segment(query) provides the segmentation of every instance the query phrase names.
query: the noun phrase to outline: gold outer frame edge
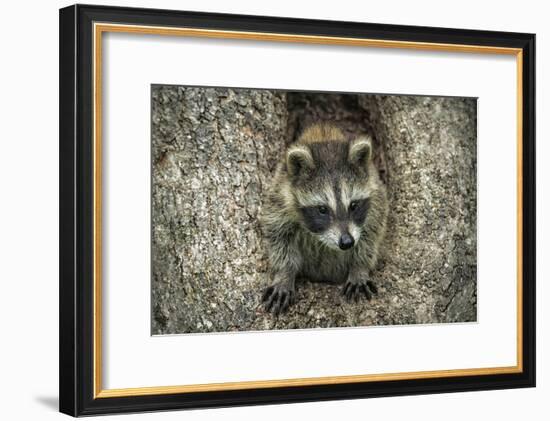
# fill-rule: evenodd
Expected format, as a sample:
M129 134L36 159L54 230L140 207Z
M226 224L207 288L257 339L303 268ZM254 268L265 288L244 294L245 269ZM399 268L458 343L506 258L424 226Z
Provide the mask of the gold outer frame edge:
M138 396L174 393L197 392L228 390L237 390L259 388L323 385L383 381L392 381L418 379L425 379L445 377L455 377L475 375L486 375L515 373L523 371L516 366L498 367L478 369L465 369L394 373L325 377L287 379L260 381L231 382L172 386L148 387L103 390L96 396L100 398Z
M93 44L93 102L93 178L94 182L93 193L94 212L93 217L93 236L94 240L93 251L94 260L93 265L94 270L93 277L93 357L93 388L94 398L100 394L102 386L102 334L101 330L102 322L102 250L102 105L102 31L96 29L94 24Z
M521 373L523 369L523 297L522 272L523 268L522 249L522 208L523 204L522 179L522 167L523 117L522 113L523 95L523 54L521 48L384 40L354 38L237 31L214 30L179 27L167 27L113 24L93 22L93 83L94 89L93 118L94 184L93 188L94 200L94 247L94 261L93 288L94 292L93 349L93 384L94 398L105 398L216 391L299 386L305 386L384 381L392 381L416 379ZM454 52L515 55L517 67L517 252L517 366L461 369L338 376L216 383L113 389L102 389L102 308L101 304L102 264L101 228L102 224L102 105L102 36L103 32L112 32L148 35L159 35L250 40L297 43L353 46L379 48L390 48Z
M516 122L517 126L517 170L517 183L516 187L517 195L517 287L517 303L516 307L517 315L517 366L523 368L523 284L523 222L523 123L523 57L522 50L516 54L517 92L516 98L517 102L516 106L517 110Z

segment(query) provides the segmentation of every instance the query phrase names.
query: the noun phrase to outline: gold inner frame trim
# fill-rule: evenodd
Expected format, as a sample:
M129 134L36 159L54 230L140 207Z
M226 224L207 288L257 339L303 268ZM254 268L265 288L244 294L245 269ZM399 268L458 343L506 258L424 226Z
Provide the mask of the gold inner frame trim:
M94 398L102 398L233 390L298 386L329 385L348 383L387 381L517 373L523 372L523 355L522 351L523 335L522 243L522 163L523 119L522 113L523 91L523 58L521 49L504 47L365 39L338 37L238 31L213 30L181 27L166 27L114 24L93 22L93 99L94 120L93 139L94 178L94 224L93 233L94 269L93 280L94 284L93 345L93 382ZM102 35L107 32L113 32L134 34L197 37L296 43L421 50L472 53L516 55L517 69L517 257L517 362L515 366L372 374L251 381L112 389L102 389L102 307L101 303L102 291L102 240L101 236L102 214Z

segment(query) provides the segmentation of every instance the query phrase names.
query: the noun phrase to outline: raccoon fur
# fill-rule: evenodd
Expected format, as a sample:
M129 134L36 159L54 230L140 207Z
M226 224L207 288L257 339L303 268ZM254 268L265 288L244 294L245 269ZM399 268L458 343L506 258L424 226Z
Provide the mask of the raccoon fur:
M264 199L260 220L265 241L266 239L272 284L263 291L262 300L266 310L278 314L287 310L295 300L295 284L297 278L305 278L315 282L343 283L342 294L349 300L363 296L368 300L378 291L369 277L376 265L382 240L385 233L388 208L386 189L372 160L372 141L367 135L347 140L342 131L332 124L316 124L305 130L294 144L290 145L278 166L271 188Z

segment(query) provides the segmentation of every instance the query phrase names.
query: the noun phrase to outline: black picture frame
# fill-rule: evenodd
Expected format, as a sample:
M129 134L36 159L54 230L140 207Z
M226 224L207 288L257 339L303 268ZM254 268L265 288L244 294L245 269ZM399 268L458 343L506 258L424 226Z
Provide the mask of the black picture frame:
M60 148L60 234L60 286L59 290L60 308L60 356L60 411L73 416L100 414L298 402L497 389L535 387L535 74L535 35L531 34L314 20L97 6L75 5L60 10ZM94 325L93 244L94 238L93 195L94 169L92 140L93 128L93 21L168 27L186 27L221 30L416 42L517 48L521 50L523 86L522 108L523 114L522 182L523 200L522 204L523 260L522 287L522 340L523 370L517 373L462 376L301 386L275 387L254 389L162 394L101 398L94 393Z

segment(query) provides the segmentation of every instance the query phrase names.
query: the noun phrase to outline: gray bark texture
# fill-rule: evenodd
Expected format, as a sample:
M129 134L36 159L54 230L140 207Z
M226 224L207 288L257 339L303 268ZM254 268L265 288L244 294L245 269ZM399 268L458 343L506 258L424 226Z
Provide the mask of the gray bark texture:
M374 133L386 152L387 179L390 207L383 268L377 274L378 281L385 291L380 294L388 303L387 316L391 324L404 323L465 322L476 320L477 288L477 182L476 178L477 132L476 99L471 99L376 95L360 97L361 106L369 111Z
M309 93L288 93L275 91L220 88L190 88L174 86L152 86L152 334L381 325L476 321L476 99ZM308 125L318 121L334 121L350 136L369 132L375 140L375 160L388 187L390 203L388 230L379 267L371 276L380 291L373 300L348 303L340 295L340 286L302 281L297 283L297 302L288 312L277 317L265 312L260 305L261 292L269 283L265 250L257 217L263 196L286 146Z

